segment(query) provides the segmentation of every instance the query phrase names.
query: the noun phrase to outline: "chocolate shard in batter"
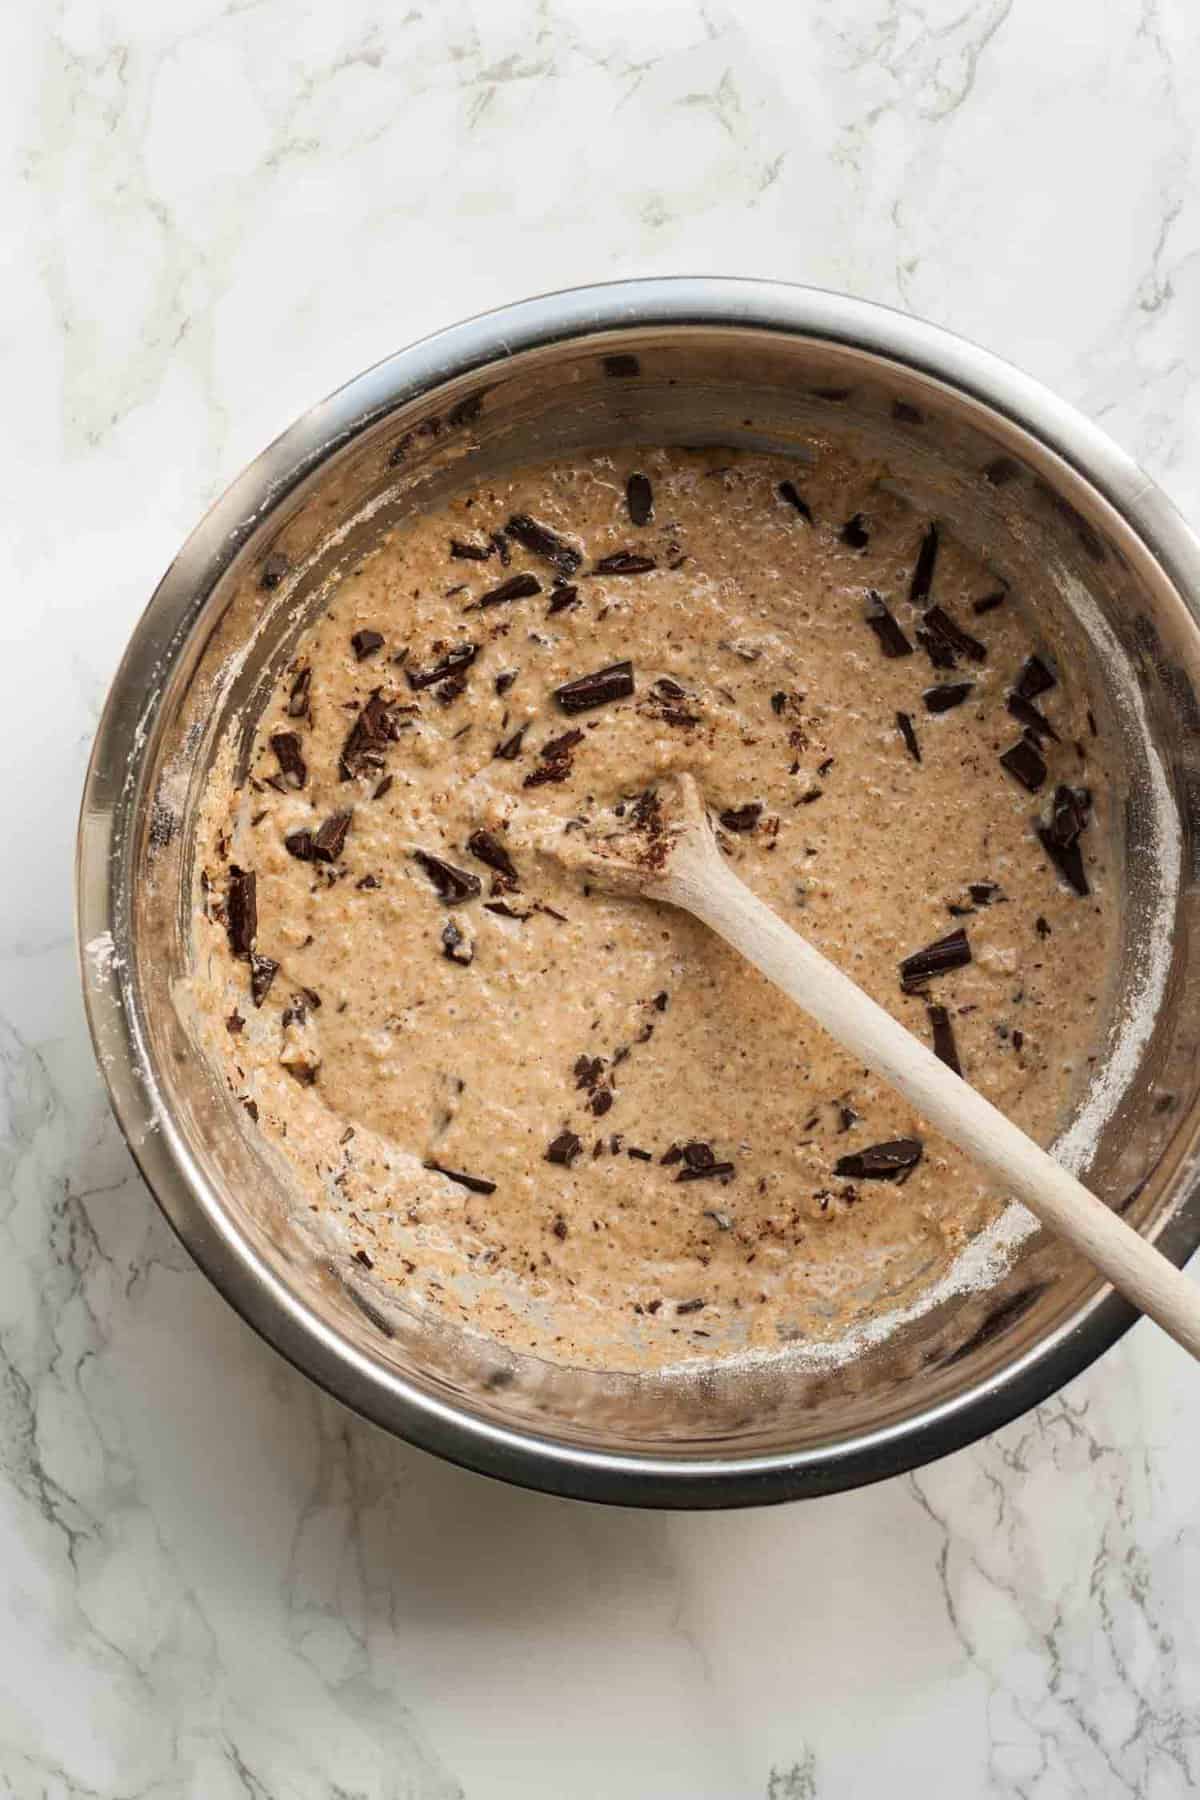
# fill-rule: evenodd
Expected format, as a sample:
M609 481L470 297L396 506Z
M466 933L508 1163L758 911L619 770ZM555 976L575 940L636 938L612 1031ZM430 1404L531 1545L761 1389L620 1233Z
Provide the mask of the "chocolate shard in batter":
M492 1195L496 1190L496 1183L488 1179L452 1169L430 1159L423 1165L428 1171L439 1173L446 1179L474 1193L482 1195Z
M443 902L448 905L457 905L478 897L483 889L478 877L469 872L461 870L433 854L417 849L413 854L415 859L425 871Z
M247 871L231 864L226 897L226 928L231 951L236 958L249 959L257 932L256 878L255 871Z
M605 667L567 682L554 691L554 697L561 709L569 715L595 708L632 695L635 689L633 663L626 660Z
M651 483L645 473L635 472L629 476L626 487L626 496L627 508L631 522L638 527L643 527L649 523L653 515L653 495Z
M514 669L503 671L497 674L494 680L494 688L497 695L502 697L509 691L515 682L519 671Z
M305 666L296 672L289 693L287 712L290 718L308 718L310 711L310 693L312 672L310 667Z
M525 514L516 514L510 518L505 528L506 534L530 553L540 557L563 575L570 577L582 566L583 555L577 548L551 529Z
M271 747L277 757L282 775L291 788L298 790L305 786L307 778L307 767L303 756L300 737L291 731L273 734L270 740Z
M746 803L739 807L725 809L718 815L721 826L728 831L735 833L745 833L753 830L757 825L763 813L763 805L760 801Z
M442 954L444 958L462 967L469 967L474 958L474 947L455 920L452 918L446 921L441 933Z
M677 1316L685 1316L702 1310L706 1304L704 1297L696 1297L683 1302L677 1303L675 1310Z
M864 620L878 638L884 657L891 659L907 656L913 654L913 647L883 599L875 590L868 590L864 608Z
M1040 842L1061 876L1078 895L1085 897L1091 892L1078 840L1090 817L1091 797L1087 790L1075 790L1062 785L1056 789L1048 826L1038 822L1035 827Z
M956 683L942 683L924 691L923 700L926 710L932 714L940 714L957 707L965 702L974 690L974 682L967 681Z
M439 682L469 667L475 661L479 646L472 642L464 642L456 646L430 668L423 670L406 667L405 674L410 689L417 691L433 686Z
M495 588L483 594L468 610L474 608L485 609L520 599L540 594L542 590L540 581L532 572L526 571L513 576Z
M881 1143L839 1158L834 1169L835 1176L845 1178L891 1180L916 1166L923 1157L923 1144L916 1139L898 1139Z
M594 1115L598 1117L604 1116L611 1108L613 1103L613 1096L610 1090L602 1088L596 1091L592 1096L590 1102L590 1108Z
M1038 792L1044 783L1047 771L1045 762L1038 748L1028 736L1024 736L999 756L999 760L1004 768L1030 792Z
M582 1148L581 1139L572 1131L564 1131L550 1143L545 1152L544 1160L553 1164L569 1167Z
M861 512L855 514L844 523L839 534L841 541L849 547L857 549L866 548L871 538L864 516Z
M657 567L656 558L628 550L622 550L606 555L596 562L591 573L597 575L610 575L633 576L653 571Z
M793 508L798 515L811 525L813 521L813 515L810 507L791 480L784 480L779 483L777 491L780 498Z
M352 810L343 810L330 815L312 837L312 856L314 860L326 863L336 862L341 855L352 818Z
M339 765L340 779L348 780L382 767L386 745L397 740L400 734L400 716L396 704L385 701L381 690L376 689L363 706L343 745Z
M933 977L950 972L971 962L972 956L966 931L961 928L903 959L899 966L901 986L905 993L920 992Z
M576 585L566 584L553 590L547 612L547 616L554 616L564 611L574 607L579 604L579 591Z
M972 612L977 616L983 616L1001 607L1007 601L1007 591L999 590L980 597L972 602Z
M987 655L986 645L959 626L955 620L940 606L934 605L926 609L922 618L923 628L953 652L978 663L985 662Z
M1033 703L1018 691L1014 690L1007 696L1006 705L1008 712L1032 733L1039 737L1059 742L1059 735L1051 723Z
M911 718L906 712L898 711L895 716L896 723L908 752L915 762L919 764L922 760L920 748L916 733Z
M939 547L939 532L936 523L931 522L923 537L910 583L909 599L913 604L922 605L929 596Z
M310 862L314 860L313 833L306 827L285 835L284 846L288 853L299 861Z
M250 955L251 997L255 1007L260 1009L268 994L279 968L279 963L273 959L252 951Z
M722 1161L714 1160L701 1166L685 1162L685 1166L680 1169L676 1177L677 1183L711 1179L727 1180L736 1173L734 1162L726 1160Z
M378 631L370 629L361 629L352 634L351 643L356 658L360 663L383 648L384 636Z
M523 739L528 728L527 721L506 739L498 743L493 753L495 758L510 761L515 760L521 753Z
M478 829L467 839L467 849L475 857L500 874L515 887L520 884L517 869L504 846L495 835L485 829Z
M481 561L488 560L495 552L495 545L490 542L482 544L451 538L449 552L451 559Z
M1040 657L1034 654L1026 660L1018 674L1014 687L1016 693L1026 700L1032 700L1057 685L1056 677Z
M948 1010L942 1005L929 1005L928 1018L931 1030L934 1054L960 1078L962 1070L952 1023Z
M1000 884L990 881L980 881L968 883L968 892L972 901L978 906L987 906L1003 900L1004 896Z

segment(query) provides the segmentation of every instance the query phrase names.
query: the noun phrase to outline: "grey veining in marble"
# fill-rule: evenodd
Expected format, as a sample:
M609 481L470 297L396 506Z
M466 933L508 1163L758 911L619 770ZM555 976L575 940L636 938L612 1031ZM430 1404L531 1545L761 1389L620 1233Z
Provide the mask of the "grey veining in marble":
M594 1L13 0L0 17L4 277L0 711L7 789L0 957L0 1791L19 1800L608 1800L845 1800L874 1795L1179 1800L1200 1787L1200 1391L1183 1355L1144 1325L1063 1396L970 1452L871 1491L770 1513L676 1518L606 1512L497 1488L388 1441L320 1397L232 1317L161 1224L110 1122L85 1040L71 944L70 875L76 794L107 681L144 598L201 510L284 423L351 372L439 324L525 293L606 276L700 270L804 279L905 306L988 343L1099 417L1195 517L1200 473L1200 38L1188 0L754 0Z

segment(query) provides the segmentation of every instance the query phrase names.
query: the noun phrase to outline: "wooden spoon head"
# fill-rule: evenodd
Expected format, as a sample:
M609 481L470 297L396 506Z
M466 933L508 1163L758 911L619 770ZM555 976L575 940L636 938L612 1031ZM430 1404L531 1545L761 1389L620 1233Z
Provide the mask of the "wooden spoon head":
M617 830L603 833L579 824L538 834L537 847L570 872L577 873L609 893L670 899L683 866L693 864L696 857L715 854L715 846L698 785L690 774L680 774L637 797Z

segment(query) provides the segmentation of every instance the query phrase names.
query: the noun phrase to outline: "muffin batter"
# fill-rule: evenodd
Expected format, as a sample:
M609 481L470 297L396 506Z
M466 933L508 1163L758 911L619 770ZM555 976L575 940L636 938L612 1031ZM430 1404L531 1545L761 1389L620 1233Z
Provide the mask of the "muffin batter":
M970 1163L695 921L668 908L589 890L546 840L638 821L668 773L694 773L719 824L720 843L748 884L1033 1136L1049 1142L1093 1061L1112 941L1103 760L1085 692L1037 646L1036 606L888 490L885 473L814 443L810 463L715 451L616 451L494 480L398 530L335 589L262 717L244 779L213 779L200 840L194 997L209 1043L253 1123L285 1156L298 1197L369 1282L544 1355L625 1368L838 1336L935 1282L1003 1204Z

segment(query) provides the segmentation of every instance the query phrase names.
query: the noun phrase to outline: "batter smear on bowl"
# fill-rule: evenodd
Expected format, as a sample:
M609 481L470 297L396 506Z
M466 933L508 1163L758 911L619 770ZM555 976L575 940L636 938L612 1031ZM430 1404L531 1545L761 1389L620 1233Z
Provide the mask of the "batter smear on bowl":
M697 922L671 909L589 889L549 842L651 817L663 779L686 770L700 782L726 852L751 887L1027 1131L1049 1143L1079 1096L1098 1048L1115 937L1103 748L1080 680L1039 642L1038 605L889 490L885 470L814 444L811 463L705 449L607 452L495 479L398 529L331 592L264 713L244 772L211 779L198 842L195 1003L208 1043L256 1129L285 1160L298 1201L366 1284L552 1358L631 1368L834 1339L927 1290L1005 1204L969 1163Z

